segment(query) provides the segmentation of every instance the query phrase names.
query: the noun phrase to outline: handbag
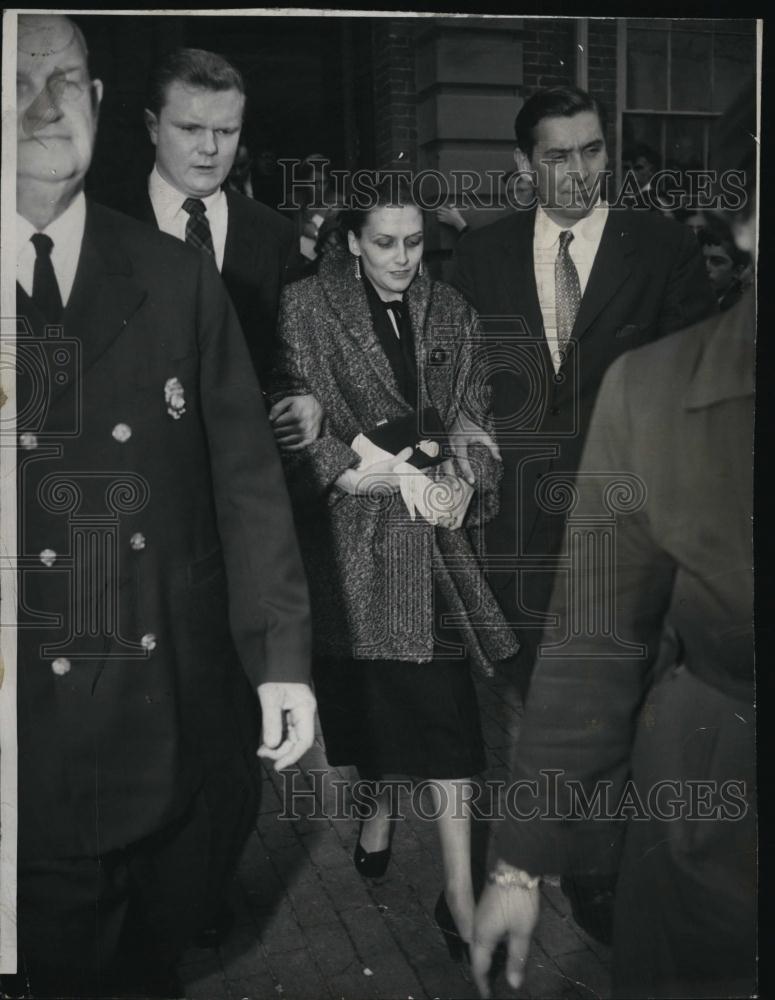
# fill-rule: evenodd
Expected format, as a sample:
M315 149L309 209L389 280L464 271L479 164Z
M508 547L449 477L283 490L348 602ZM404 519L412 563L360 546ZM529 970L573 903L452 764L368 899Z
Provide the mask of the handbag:
M371 442L383 450L395 455L408 447L413 447L412 455L407 459L407 463L418 469L428 468L439 464L449 457L448 448L448 440L445 428L435 407L430 406L395 419L381 421L370 429L362 432Z

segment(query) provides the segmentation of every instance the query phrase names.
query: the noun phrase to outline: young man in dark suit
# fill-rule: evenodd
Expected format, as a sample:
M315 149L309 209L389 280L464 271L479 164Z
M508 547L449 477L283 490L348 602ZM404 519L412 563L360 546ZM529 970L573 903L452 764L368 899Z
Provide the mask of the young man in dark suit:
M258 378L266 386L273 361L277 315L282 284L293 278L300 256L293 225L276 211L223 185L237 155L246 101L244 81L238 70L219 54L199 49L182 48L172 51L156 67L150 85L145 121L156 156L150 176L142 184L107 192L104 200L119 210L147 222L213 256L237 312ZM323 412L312 396L297 396L278 402L270 415L280 445L303 446L317 437Z
M458 244L453 282L484 317L482 360L492 392L498 443L504 464L501 512L486 528L492 583L523 645L518 658L517 682L523 692L527 689L554 575L562 560L565 513L563 494L577 467L595 399L605 370L620 354L701 319L715 310L715 302L693 234L651 212L608 206L603 197L602 185L608 161L603 113L596 100L575 87L540 90L525 103L516 119L517 167L533 176L539 204L467 235Z
M89 77L84 40L74 24L62 16L26 15L18 19L17 306L19 319L17 388L19 556L18 725L19 768L18 933L20 986L36 996L179 995L169 975L184 945L202 926L227 877L256 800L241 722L246 708L263 715L263 755L286 767L312 743L315 702L308 685L310 634L307 590L279 458L236 314L209 256L84 198L83 187L93 150L102 85ZM254 693L241 714L234 705L240 664Z

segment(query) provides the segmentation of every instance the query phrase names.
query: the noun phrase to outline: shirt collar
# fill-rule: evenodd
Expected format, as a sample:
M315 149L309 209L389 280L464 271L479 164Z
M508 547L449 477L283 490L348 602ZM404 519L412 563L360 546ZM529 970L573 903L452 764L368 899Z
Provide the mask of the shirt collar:
M54 246L54 252L67 246L80 246L85 228L86 208L85 194L81 191L65 211L41 231L50 237ZM38 230L25 218L17 213L17 248L22 248Z
M188 196L182 193L163 178L155 163L148 181L149 194L154 210L160 212L167 218L171 219L183 210L182 206ZM205 206L206 212L210 212L225 196L221 188L207 197L198 196Z
M574 237L595 245L599 243L608 215L609 207L605 201L601 199L587 216L579 220L572 226L560 226L551 219L540 204L537 210L535 228L535 240L536 246L542 249L549 249L555 246L559 240L560 233L568 229L572 229Z

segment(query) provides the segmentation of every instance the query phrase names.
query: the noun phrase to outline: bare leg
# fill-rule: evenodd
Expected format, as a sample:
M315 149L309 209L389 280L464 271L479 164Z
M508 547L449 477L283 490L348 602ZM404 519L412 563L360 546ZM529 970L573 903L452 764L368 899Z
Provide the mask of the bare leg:
M432 781L431 785L439 832L444 873L444 892L448 906L463 940L469 942L472 936L474 907L475 906L471 866L471 813L469 804L474 791L470 779Z

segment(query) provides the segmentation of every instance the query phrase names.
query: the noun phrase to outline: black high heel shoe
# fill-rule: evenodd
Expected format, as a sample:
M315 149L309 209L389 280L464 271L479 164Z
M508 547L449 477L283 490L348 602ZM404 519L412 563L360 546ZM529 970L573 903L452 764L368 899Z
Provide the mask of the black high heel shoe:
M366 852L361 844L360 839L363 823L360 823L359 834L353 857L354 865L358 873L364 878L379 878L384 875L389 865L391 854L391 845L381 851L373 852Z
M462 939L454 919L450 911L443 890L437 901L434 912L435 921L443 934L450 956L454 961L470 963L470 953L469 944Z

